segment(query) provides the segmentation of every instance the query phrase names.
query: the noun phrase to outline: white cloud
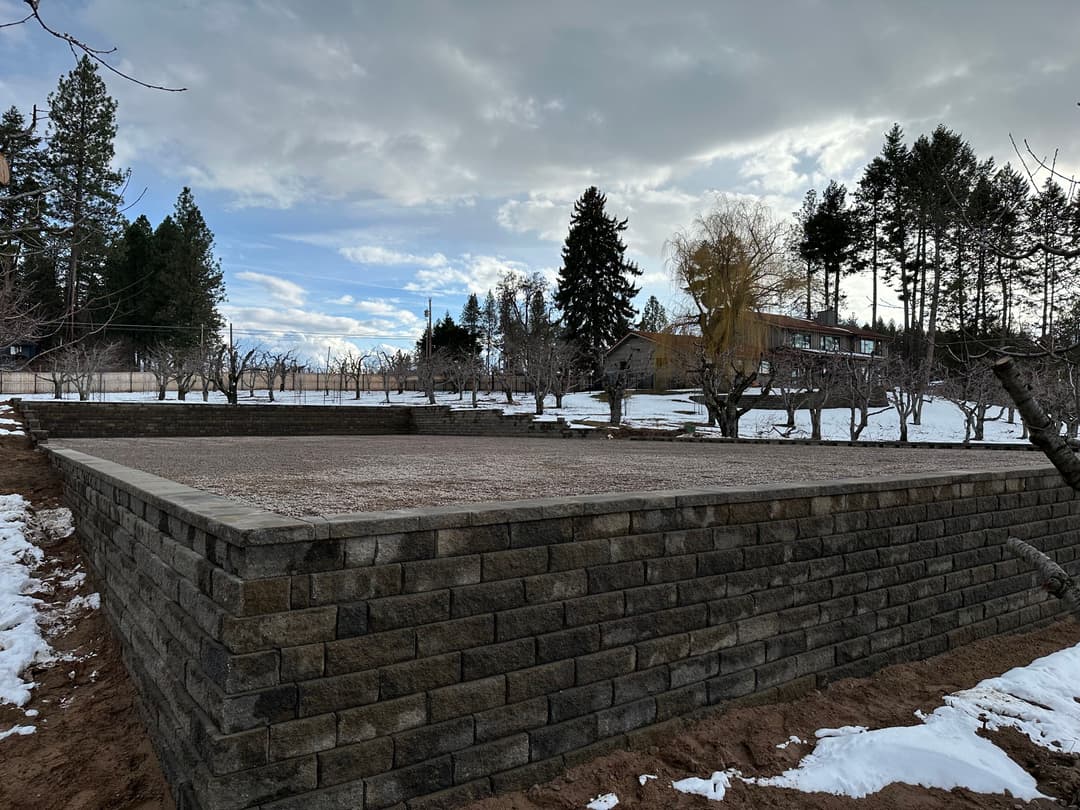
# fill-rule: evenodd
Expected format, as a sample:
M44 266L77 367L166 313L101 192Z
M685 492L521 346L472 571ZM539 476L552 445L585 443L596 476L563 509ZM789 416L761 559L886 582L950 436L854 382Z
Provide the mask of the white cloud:
M446 267L447 259L442 253L436 253L428 256L406 253L374 245L367 246L343 247L338 251L343 257L355 263L385 266L414 265L430 268Z
M453 266L432 270L418 270L413 280L405 285L404 290L416 292L459 295L471 293L482 294L489 290L494 290L501 278L508 273L521 275L532 273L532 268L525 263L497 256L464 254Z
M251 271L244 271L235 274L235 278L252 283L261 287L276 302L289 307L301 307L305 300L306 293L305 289L296 283L267 274Z
M404 325L413 325L421 322L421 318L415 313L410 310L402 308L393 302L381 299L357 301L354 308L366 314L392 320Z

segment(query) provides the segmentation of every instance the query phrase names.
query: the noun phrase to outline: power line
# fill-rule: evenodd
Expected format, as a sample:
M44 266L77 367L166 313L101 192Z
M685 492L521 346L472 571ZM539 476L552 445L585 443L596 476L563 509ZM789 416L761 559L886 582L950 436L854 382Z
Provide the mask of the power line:
M242 334L263 334L278 335L295 334L310 337L320 337L366 339L415 339L416 334L394 334L339 332L311 332L306 330L293 328L273 328L235 327L234 332ZM204 327L198 326L184 326L180 325L170 326L147 324L110 323L105 328L111 330L123 330L156 332L198 331Z

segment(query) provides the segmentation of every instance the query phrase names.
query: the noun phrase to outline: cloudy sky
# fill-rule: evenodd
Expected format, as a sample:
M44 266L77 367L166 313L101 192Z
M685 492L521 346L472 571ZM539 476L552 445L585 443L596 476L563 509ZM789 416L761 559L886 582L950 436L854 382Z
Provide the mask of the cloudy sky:
M109 77L109 90L119 103L118 161L133 170L132 190L146 192L129 216L145 212L155 224L169 211L181 186L190 185L216 237L229 293L224 313L245 338L273 342L266 330L278 330L313 355L353 343L409 346L420 332L429 295L436 315L458 314L468 291L486 292L505 270L556 272L572 204L588 184L607 192L609 212L629 218L628 247L645 272L642 292L677 307L664 254L665 241L722 193L758 195L786 217L808 188L856 178L894 120L913 138L942 122L966 135L981 157L1013 158L1010 132L1045 153L1060 148L1059 166L1080 166L1080 4L1073 2L877 2L873 0L762 2L528 2L289 2L285 0L132 2L128 0L39 0L43 17L95 45L117 46L116 64L147 81L188 87L185 93L155 92ZM74 61L63 45L30 26L0 29L0 105L39 106ZM857 315L868 312L865 290L852 287L848 304ZM23 16L21 0L0 0L3 20Z

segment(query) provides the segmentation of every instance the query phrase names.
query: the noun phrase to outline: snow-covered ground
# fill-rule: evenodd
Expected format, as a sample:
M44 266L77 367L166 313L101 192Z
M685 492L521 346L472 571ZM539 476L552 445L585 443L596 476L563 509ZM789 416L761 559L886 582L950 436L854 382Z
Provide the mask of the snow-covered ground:
M13 435L23 435L21 423L15 418L15 414L12 408L7 404L0 402L0 436Z
M65 509L32 511L29 503L19 494L0 495L0 703L24 708L31 700L35 683L25 675L32 665L55 664L79 659L75 653L59 653L50 646L47 638L65 633L76 619L88 610L100 608L99 594L74 595L85 583L85 573L77 569L69 570L48 563L40 546L30 541L37 536L58 540L68 536L74 531L70 510ZM0 741L10 736L32 734L36 728L32 722L19 723L0 731ZM31 708L24 711L24 717L33 720L39 712ZM37 597L56 595L47 602Z
M22 673L34 662L47 659L52 654L37 622L39 600L28 595L41 585L32 575L31 571L42 563L43 552L27 540L26 533L30 518L29 505L19 494L0 495L0 704L9 703L21 707L29 701L33 684L22 678ZM18 725L0 733L0 740L9 735L32 733L33 726Z
M982 794L1009 794L1023 801L1046 797L1038 790L1035 778L978 731L1014 728L1039 746L1061 753L1080 751L1080 644L983 681L974 687L944 697L942 705L929 715L916 711L920 724L871 730L857 726L817 730L815 747L796 767L775 776L748 777L735 770L717 771L706 777L692 776L671 782L672 789L722 802L730 785L737 780L765 787L780 787L806 792L822 792L859 798L873 794L891 784L900 783L950 790L961 786ZM598 797L586 807L607 810L619 804L617 794L609 793ZM776 747L806 743L795 736ZM645 773L638 778L641 783L657 777Z
M692 400L693 390L662 393L633 392L624 402L624 424L630 427L683 431L691 424L696 436L719 436L719 429L706 427L707 418L704 406ZM924 404L922 425L908 425L909 440L915 442L960 442L964 440L964 420L961 411L953 403L933 397ZM608 405L595 393L573 393L565 396L563 408L554 408L554 398L548 398L543 420L553 420L560 417L577 426L604 425L608 420ZM331 391L328 396L323 391L288 392L275 393L275 404L380 406L387 403L383 392L363 392L358 400L351 391ZM773 428L787 422L784 411L753 409L742 418L741 433L742 438L784 438ZM890 408L872 415L861 441L894 441L899 439L899 423L896 411ZM500 409L509 414L533 414L535 406L529 394L516 394L514 403L507 406L504 394L480 395L478 407ZM849 410L829 409L822 414L822 437L827 440L849 441ZM986 424L986 443L1022 442L1018 416L1015 424L990 420ZM95 397L95 401L157 402L156 395L149 393L114 393ZM399 395L391 391L390 405L426 405L424 394L410 391ZM437 402L455 408L471 409L469 394L462 399L455 394L439 392ZM797 428L788 438L810 438L809 412L799 411L796 418ZM244 391L238 404L268 404L267 391L256 389L254 397ZM50 400L50 394L17 395L29 400ZM3 420L10 416L0 411L0 435L11 425ZM187 403L202 403L201 393L189 394ZM212 403L224 403L224 397L214 391L209 398ZM165 403L175 402L175 393L171 392ZM75 394L66 399L78 399Z

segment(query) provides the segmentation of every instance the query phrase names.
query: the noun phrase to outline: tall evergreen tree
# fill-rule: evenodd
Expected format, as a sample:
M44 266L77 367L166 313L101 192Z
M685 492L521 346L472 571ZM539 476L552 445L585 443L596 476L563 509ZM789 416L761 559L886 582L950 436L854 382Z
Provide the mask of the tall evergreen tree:
M808 321L813 315L813 278L818 266L819 261L808 227L819 205L816 190L811 188L804 195L803 203L799 210L792 212L796 222L795 241L794 249L805 266L806 289L805 312Z
M214 237L195 202L190 189L185 187L178 197L173 214L165 218L154 232L153 247L152 285L157 303L150 323L156 326L173 328L168 339L176 346L195 346L202 339L217 333L223 323L217 306L225 297L221 267L213 252Z
M830 181L813 213L804 225L805 252L821 264L824 275L824 301L826 310L831 310L839 317L840 299L840 278L845 269L852 270L849 263L856 243L857 231L856 221L846 202L846 187L834 181ZM830 295L830 282L833 290Z
M605 212L606 197L595 187L589 187L575 204L562 254L563 263L558 275L555 303L561 311L567 339L574 345L592 372L596 372L600 364L603 351L625 334L635 313L631 303L638 290L631 280L642 272L624 257L626 247L619 235L627 229L627 219L618 220Z
M872 290L872 305L871 324L876 324L878 320L878 287L881 265L881 250L883 238L881 230L884 203L888 179L888 167L883 159L878 155L868 164L860 181L856 193L856 215L859 222L859 247L863 254L862 265L870 267Z
M59 276L63 279L68 339L76 338L76 323L80 312L89 302L89 291L99 285L112 238L119 223L120 190L127 174L113 167L116 103L108 94L94 62L85 55L66 77L61 77L56 91L49 96L50 118L47 161L48 184L55 187L50 196L52 214L64 231L58 243Z
M461 319L461 326L465 328L473 337L479 347L479 341L482 335L482 314L477 295L473 292L469 296L463 308Z
M161 301L161 291L151 276L155 263L154 230L146 215L140 215L135 221L127 224L111 252L105 271L106 304L111 312L116 325L108 329L109 335L124 342L132 354L132 359L154 343L160 336L132 326L153 325L154 315Z
M1028 215L1031 239L1058 248L1068 247L1070 240L1070 220L1069 201L1063 189L1052 177L1048 177L1039 192L1031 198ZM1039 305L1040 338L1052 349L1052 340L1055 330L1055 317L1060 305L1060 297L1064 284L1068 281L1073 261L1045 252L1037 258L1037 271L1034 275L1033 296Z
M640 330L648 332L662 332L669 324L667 313L664 307L654 295L651 294L642 310L641 317L638 327Z
M9 167L10 183L0 187L0 347L25 341L40 340L51 332L61 311L61 304L56 285L47 230L48 208L44 182L44 156L39 139L16 107L11 107L0 118L0 151Z

